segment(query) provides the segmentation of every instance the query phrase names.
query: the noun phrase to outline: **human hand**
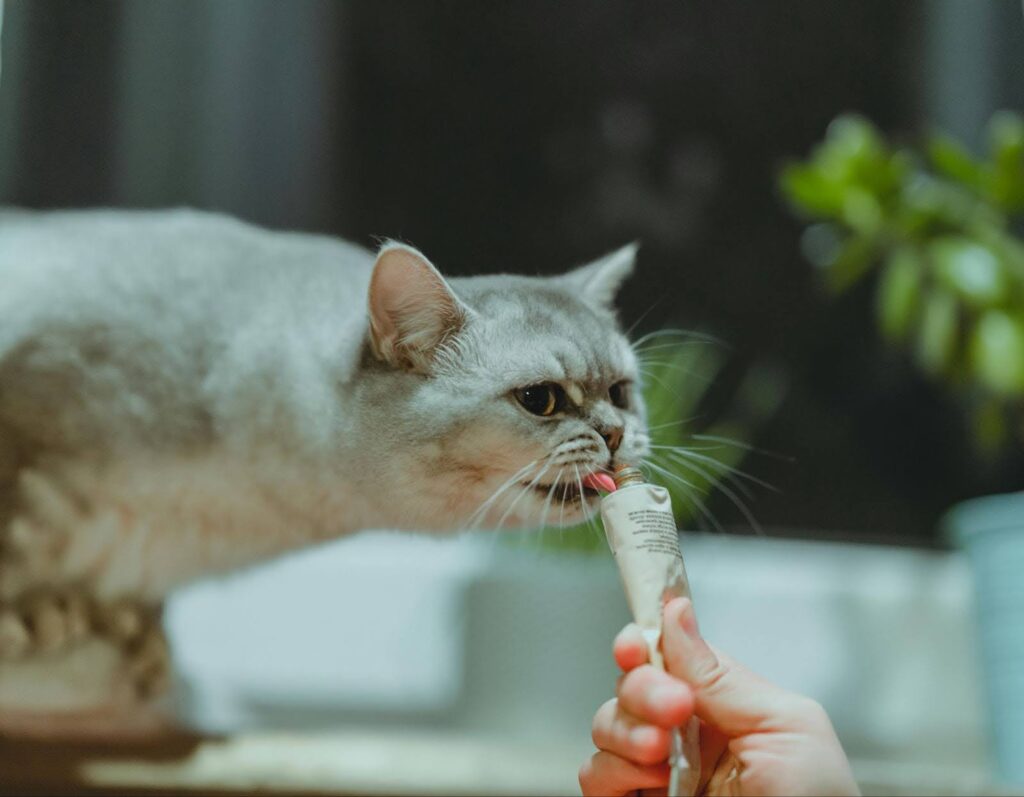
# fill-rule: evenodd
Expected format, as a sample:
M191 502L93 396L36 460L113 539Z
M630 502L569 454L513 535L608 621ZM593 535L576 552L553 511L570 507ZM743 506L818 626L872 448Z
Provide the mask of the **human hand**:
M638 627L630 624L616 638L613 649L616 661L625 674L619 680L615 697L600 707L594 717L592 738L599 751L580 768L579 781L584 795L624 795L641 789L663 794L669 775L668 757L671 730L685 724L694 713L699 718L702 767L699 794L756 797L771 795L859 795L849 764L824 709L813 700L781 689L713 649L700 636L690 600L678 597L664 607L662 647L667 673L647 664L647 647Z

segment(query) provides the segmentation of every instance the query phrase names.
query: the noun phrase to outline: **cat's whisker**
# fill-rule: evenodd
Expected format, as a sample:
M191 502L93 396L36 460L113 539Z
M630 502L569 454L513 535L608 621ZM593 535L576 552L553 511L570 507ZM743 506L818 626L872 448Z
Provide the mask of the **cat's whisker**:
M721 446L685 446L686 451L721 451L723 447ZM650 447L657 449L672 449L677 447L663 444L658 444L652 443Z
M515 473L486 499L481 504L469 517L463 525L463 530L476 530L478 527L477 523L482 522L483 517L502 493L508 489L521 478L533 467L539 463L543 458L537 458L521 468Z
M745 479L752 483L776 493L781 492L777 487L747 472L709 456L696 453L701 450L710 450L706 448L679 446L664 446L656 445L651 448L670 450L677 455L703 462L728 474Z
M749 500L754 500L754 496L746 485L739 481L734 474L720 470L708 469L687 458L679 456L678 452L670 452L666 455L675 466L683 468L703 479L714 488L727 492L726 482L732 485Z
M653 378L654 376L669 372L677 374L684 374L687 378L704 383L708 381L709 378L707 374L693 368L683 366L679 364L665 361L656 361L646 360L641 358L638 362L638 371L642 377Z
M578 467L574 465L575 476L577 487L579 491L579 498L581 505L581 512L583 513L585 522L588 528L593 530L595 534L600 534L600 529L597 527L594 514L590 512L582 482L582 478Z
M513 510L523 496L529 493L536 485L551 466L552 463L550 457L544 466L528 484L524 486L514 500L512 501L498 521L496 527L500 529L505 520Z
M630 326L625 332L624 334L627 339L650 312L651 312L661 303L662 299L660 298L652 303Z
M657 445L652 447L658 457L663 459L667 458L679 466L684 467L700 476L710 483L716 485L725 479L733 484L749 498L753 498L747 487L737 477L738 471L730 466L711 457L697 453L681 446L671 446ZM711 472L704 468L701 464L705 465ZM751 476L752 481L756 478Z
M648 432L660 430L669 427L683 425L692 421L695 417L691 416L691 417L681 419L646 427Z
M472 531L479 530L481 525L484 521L486 514L501 495L515 483L516 479L512 478L501 486L474 511L462 526L462 531Z
M679 483L686 496L693 504L704 519L709 521L714 529L721 533L725 533L724 529L713 514L707 507L701 496L701 491L696 485L670 470L659 465L650 459L646 459L643 464L661 475Z
M709 334L678 328L665 328L650 332L642 336L631 344L634 350L641 346L649 340L673 337L708 342L725 346L722 340Z
M641 367L639 370L640 375L657 382L665 392L677 399L680 397L677 391L673 391L658 375L648 371Z
M694 379L705 380L706 375L691 368L684 367L680 365L664 361L654 361L641 358L637 362L638 371L641 376L651 377L666 372L682 373Z
M683 341L670 343L649 345L633 349L638 358L643 359L648 352L663 350L678 350L690 346L704 346L709 344L704 341Z
M681 458L674 459L680 466L685 467L701 475L728 497L749 523L754 531L761 536L767 536L747 505L721 479L717 480L698 466ZM748 492L744 489L747 497L751 497Z
M547 517L549 512L553 495L564 471L564 467L560 467L556 475L554 480L548 489L542 511L539 528L542 529L546 528Z
M566 493L564 490L560 492L559 528L564 528L564 514L566 499Z
M715 442L736 447L746 451L771 457L778 460L792 463L796 461L796 458L782 453L756 447L748 443L719 435L697 434L693 434L689 436L693 439Z

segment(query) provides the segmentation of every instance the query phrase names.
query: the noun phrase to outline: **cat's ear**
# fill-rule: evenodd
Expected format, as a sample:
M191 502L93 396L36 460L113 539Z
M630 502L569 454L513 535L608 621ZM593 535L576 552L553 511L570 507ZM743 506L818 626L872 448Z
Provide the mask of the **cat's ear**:
M388 241L378 252L369 287L369 328L371 345L377 357L395 366L420 372L428 372L437 348L461 329L470 311L455 295L438 270L415 248Z
M584 266L578 268L558 278L561 282L586 301L598 306L610 308L622 284L633 272L639 243L632 242Z

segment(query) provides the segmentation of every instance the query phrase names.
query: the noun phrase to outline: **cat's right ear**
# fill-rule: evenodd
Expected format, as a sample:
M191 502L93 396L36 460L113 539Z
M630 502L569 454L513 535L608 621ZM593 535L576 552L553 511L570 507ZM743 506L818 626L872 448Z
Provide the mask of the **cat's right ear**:
M555 278L571 289L574 294L599 307L610 309L622 284L633 272L639 246L638 242L633 242L600 258L593 262Z
M415 248L389 241L379 250L371 278L369 292L369 331L372 348L378 358L396 367L423 373L429 372L435 353L440 346L459 332L471 312L455 295L438 270Z

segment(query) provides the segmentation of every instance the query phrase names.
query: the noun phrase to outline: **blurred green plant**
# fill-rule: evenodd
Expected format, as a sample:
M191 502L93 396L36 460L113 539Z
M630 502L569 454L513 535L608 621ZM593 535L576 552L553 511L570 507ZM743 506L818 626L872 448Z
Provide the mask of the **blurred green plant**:
M753 368L740 383L726 417L708 423L703 412L710 387L727 362L721 346L701 335L665 330L640 339L636 348L641 365L641 387L648 413L651 453L643 466L651 482L661 484L669 490L678 524L683 528L701 525L721 529L706 502L710 492L717 488L756 526L746 503L753 499L746 483L768 486L737 468L753 449L748 443L753 428L780 405L786 386L780 373L765 366ZM571 528L548 528L540 531L541 546L549 549L597 552L609 551L598 518Z
M1024 221L1024 120L1012 112L999 112L988 124L988 153L977 158L953 138L940 133L929 135L920 149L893 147L870 122L856 116L842 115L830 124L825 138L806 160L785 166L779 183L790 204L810 222L803 235L802 248L810 260L822 269L829 287L838 294L876 271L875 310L879 330L886 340L904 349L928 376L947 385L966 406L979 452L992 457L1012 441L1024 442L1024 244L1018 234Z

